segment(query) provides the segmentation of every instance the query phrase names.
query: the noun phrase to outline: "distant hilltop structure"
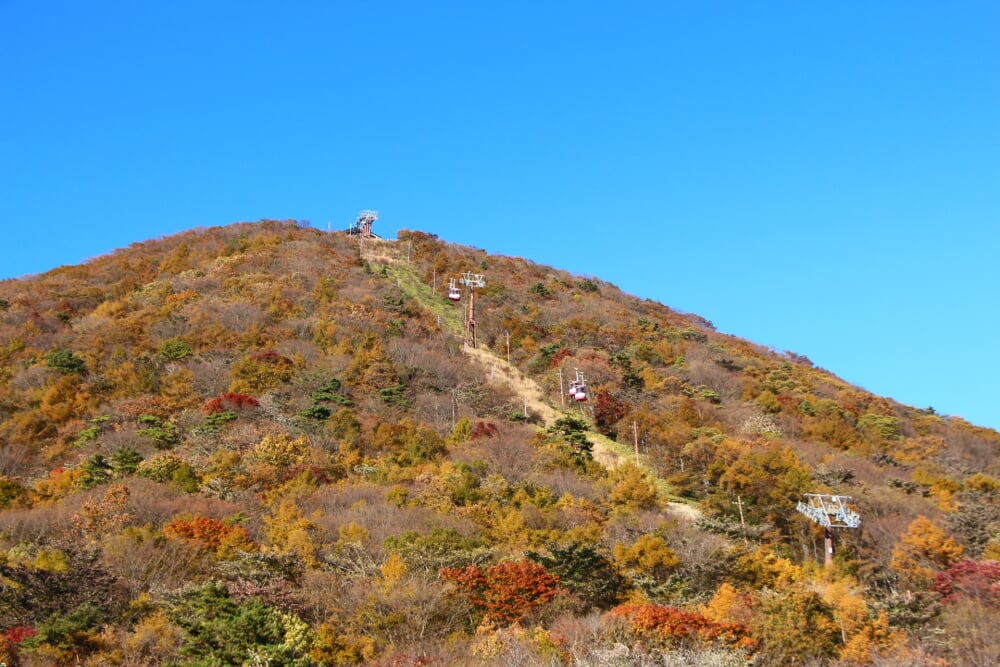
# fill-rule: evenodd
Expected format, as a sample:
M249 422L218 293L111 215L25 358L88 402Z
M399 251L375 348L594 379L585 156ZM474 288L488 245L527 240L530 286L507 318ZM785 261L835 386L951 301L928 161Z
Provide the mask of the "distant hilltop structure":
M378 218L378 212L371 210L363 210L359 215L357 219L347 231L349 235L359 237L363 239L380 239L382 238L372 232L372 225Z
M350 236L359 239L359 255L365 262L396 263L409 261L408 251L410 247L401 248L393 241L384 239L372 231L372 225L378 218L378 212L373 210L362 210L352 225L345 232Z

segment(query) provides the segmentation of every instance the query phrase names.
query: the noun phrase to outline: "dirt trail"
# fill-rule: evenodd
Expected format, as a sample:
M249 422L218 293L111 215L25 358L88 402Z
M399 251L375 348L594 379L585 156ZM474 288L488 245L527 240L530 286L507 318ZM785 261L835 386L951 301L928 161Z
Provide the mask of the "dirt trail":
M524 402L524 407L529 416L540 418L544 424L550 425L569 411L556 409L548 400L544 391L536 382L498 356L483 348L465 348L464 352L485 371L485 375L491 383L508 388ZM399 285L410 296L434 313L438 314L439 322L445 322L446 328L456 335L461 336L461 324L454 309L443 311L435 305L435 295L426 284L421 281L404 259L401 249L392 243L383 241L375 243L366 242L361 255L369 261L385 261ZM609 470L633 459L633 452L603 435L590 431L587 438L593 443L592 455L595 460ZM693 521L702 514L695 506L676 502L669 502L666 509L670 514Z
M466 353L485 369L491 383L509 388L522 399L532 415L540 417L545 424L549 425L559 418L560 412L551 406L545 399L543 390L535 381L527 377L517 368L491 353L480 348L466 348ZM606 467L614 467L622 463L623 457L609 446L610 441L605 438L591 434L590 440L594 443L593 456L600 463Z
M560 412L549 404L541 387L533 380L525 375L517 368L509 364L503 359L481 348L465 348L465 353L486 371L486 376L491 383L509 388L522 399L532 415L539 416L547 426L559 418ZM630 459L630 455L614 442L602 435L591 432L588 436L593 445L593 458L606 468L613 468ZM683 503L669 502L667 509L672 513L693 521L701 516L701 512L695 507Z
M558 419L558 413L545 401L543 391L537 383L523 375L521 371L504 360L481 348L468 348L464 350L473 360L486 370L486 376L491 383L509 388L524 401L532 415L539 416L547 425Z
M503 359L482 348L472 348L467 347L464 352L483 369L490 382L498 386L507 387L522 399L526 407L532 414L540 417L547 425L559 418L560 413L545 400L545 394L535 381L524 375L519 368L510 365ZM593 454L595 460L606 468L613 468L631 459L631 453L610 439L598 433L591 432L587 436L594 445ZM671 515L691 521L697 520L701 515L701 511L696 507L684 503L668 502L666 509Z

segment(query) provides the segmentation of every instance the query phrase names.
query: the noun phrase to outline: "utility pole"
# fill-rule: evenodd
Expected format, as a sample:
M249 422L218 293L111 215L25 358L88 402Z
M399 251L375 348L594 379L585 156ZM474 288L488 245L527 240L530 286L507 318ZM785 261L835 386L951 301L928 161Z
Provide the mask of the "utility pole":
M565 394L563 388L563 381L561 368L557 370L557 375L559 379L559 392L561 403L561 408L565 411Z
M742 533L744 543L746 548L749 550L749 542L747 537L747 533L743 509L742 500L739 494L737 498L737 503L739 511Z
M505 330L506 346L506 359L509 366L510 363L510 334L509 330Z
M637 423L634 419L632 422L633 434L634 438L635 458L637 468L640 464L639 455L639 449L638 432Z

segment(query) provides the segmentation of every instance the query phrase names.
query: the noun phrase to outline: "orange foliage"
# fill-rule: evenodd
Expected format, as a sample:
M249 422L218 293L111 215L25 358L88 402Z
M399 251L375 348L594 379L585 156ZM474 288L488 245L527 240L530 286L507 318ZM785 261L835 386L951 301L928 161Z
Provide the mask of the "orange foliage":
M244 551L253 551L254 547L248 532L242 525L229 525L220 520L202 515L195 515L191 518L181 517L175 518L163 527L164 535L172 539L183 539L203 549L216 552L218 556L226 556L238 549Z
M608 613L613 617L625 620L632 634L644 641L657 645L682 645L704 643L716 643L735 648L741 648L752 651L756 649L756 643L748 634L747 628L739 624L715 622L695 612L651 604L626 604L614 608Z
M243 393L226 392L205 402L202 407L202 411L206 414L215 414L230 411L239 411L257 407L260 403L250 395Z
M945 569L960 559L965 549L929 519L919 515L909 526L907 530L893 550L892 555L891 567L899 573L908 584L920 588L929 588L934 580L935 572Z
M445 568L441 570L442 577L458 584L459 592L465 595L476 609L484 613L489 621L502 625L509 625L522 620L537 608L551 601L560 592L559 579L546 571L543 566L526 559L519 561L505 561L484 570L475 564L462 568Z

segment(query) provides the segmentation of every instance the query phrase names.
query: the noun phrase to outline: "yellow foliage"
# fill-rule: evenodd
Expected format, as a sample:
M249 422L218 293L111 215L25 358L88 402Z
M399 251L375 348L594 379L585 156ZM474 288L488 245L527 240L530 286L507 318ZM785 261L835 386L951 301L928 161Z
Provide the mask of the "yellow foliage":
M304 435L293 440L288 434L282 433L275 435L267 435L256 445L249 455L252 459L278 467L285 467L291 465L300 464L304 462L309 452L309 446L308 441Z
M638 574L649 575L659 579L665 577L671 569L677 566L680 562L679 558L662 537L651 534L643 534L632 545L626 546L621 543L616 543L613 549L613 557L616 565L624 571Z
M949 477L934 467L924 465L917 468L913 471L912 478L914 482L930 487L931 494L937 499L939 507L944 511L950 511L954 509L952 498L953 494L961 490L962 486L959 482Z
M168 403L172 410L180 410L197 406L200 400L194 389L194 373L187 368L181 368L166 376L161 384L159 393Z
M995 538L991 538L984 550L981 557L984 560L991 560L1000 562L1000 542Z
M180 628L172 623L163 611L157 611L152 614L140 620L135 626L131 634L126 638L125 646L130 663L137 664L160 664L174 657L183 640L183 634Z
M396 552L392 552L381 566L380 570L382 578L382 589L387 592L396 587L399 583L408 573L409 569L401 556Z
M860 587L853 580L843 579L827 584L821 592L824 600L834 608L837 621L845 635L852 634L864 624L867 618L867 605Z
M902 464L915 465L927 460L939 452L946 445L942 437L926 435L914 438L905 438L893 446L893 457Z
M751 611L750 602L747 595L739 592L736 588L727 582L723 582L718 588L712 599L705 605L699 606L698 611L708 619L720 623L736 623L746 625L749 620Z
M996 494L1000 493L1000 480L983 473L975 473L964 480L963 485L964 489L977 491L987 494Z
M613 473L613 479L617 482L612 490L609 498L612 503L628 511L634 511L652 509L657 506L658 496L656 485L654 480L648 477L642 469L632 463L628 462L617 467Z
M471 649L472 655L489 664L493 664L500 661L504 656L519 652L516 647L524 647L530 640L527 631L521 626L517 624L504 628L496 628L489 620L485 620L476 629L475 633L476 637Z
M107 318L112 319L120 316L126 313L128 309L127 304L121 300L110 300L99 303L92 313L91 317L95 319L102 318Z
M318 628L311 652L309 657L319 664L328 665L352 665L361 664L370 660L376 655L376 644L373 638L366 635L350 634L339 632L336 626L329 622L323 624Z
M254 395L259 395L267 392L287 382L292 378L294 370L291 360L280 358L274 359L265 355L254 355L243 358L232 367L232 378L228 391L236 393L246 393Z
M49 476L36 482L34 489L38 496L40 504L55 502L65 497L77 489L86 473L82 467L70 469L57 469L51 472Z
M73 374L67 374L59 377L42 395L39 410L42 416L56 424L62 423L72 418L81 418L96 405L95 399L86 391L82 387L82 380L80 376Z
M666 384L666 380L651 367L645 366L638 374L646 391L654 392L661 391Z
M367 541L369 537L369 531L364 527L354 522L350 522L339 527L339 543L348 544L361 544Z
M344 372L345 379L354 386L364 390L374 391L382 388L395 386L399 384L399 378L391 358L384 352L382 344L374 335L370 335L355 352L351 362Z
M224 561L235 560L241 552L254 552L258 551L258 545L248 538L248 534L242 530L231 530L221 538L213 556L217 561Z
M755 615L750 626L753 636L761 642L768 653L781 659L773 664L810 664L813 659L836 654L841 646L840 634L832 614L832 610L812 587L797 583L779 588L762 590L756 594L760 612Z
M288 498L297 501L304 499L313 493L318 486L317 481L309 470L305 470L277 488L267 491L264 495L264 505L268 507L272 506L281 499Z
M755 551L744 553L738 557L735 564L734 573L749 586L753 588L769 588L777 590L807 579L806 574L803 569L785 558L779 557L766 548L762 547Z
M114 388L112 395L116 397L134 397L153 392L156 388L155 376L150 370L138 367L135 362L129 359L124 359L118 363L105 369L104 377L108 384Z
M854 635L849 638L841 649L839 658L846 665L858 666L871 665L872 655L893 655L903 648L906 638L902 631L890 629L889 624L888 614L883 610L873 619L864 624ZM904 661L894 661L886 664L914 664ZM930 665L926 661L919 664Z
M528 541L528 531L523 513L519 508L510 508L506 510L498 509L494 519L491 523L490 537L501 543L506 542L518 546L525 546Z
M0 555L7 564L25 566L34 569L56 572L66 572L69 568L69 559L64 552L54 548L42 547L35 550L16 546L11 548L5 553Z
M315 524L304 516L292 498L284 498L272 514L264 515L263 519L266 526L265 534L275 552L281 554L297 554L306 565L311 567L318 564L316 553L317 549L312 537L316 529Z
M943 570L960 559L963 553L963 547L925 516L918 516L909 526L893 550L890 566L900 574L910 585L920 588L928 588L933 582L935 571Z
M469 440L472 430L472 424L468 417L463 416L456 423L447 439L447 443L451 445L456 445Z

